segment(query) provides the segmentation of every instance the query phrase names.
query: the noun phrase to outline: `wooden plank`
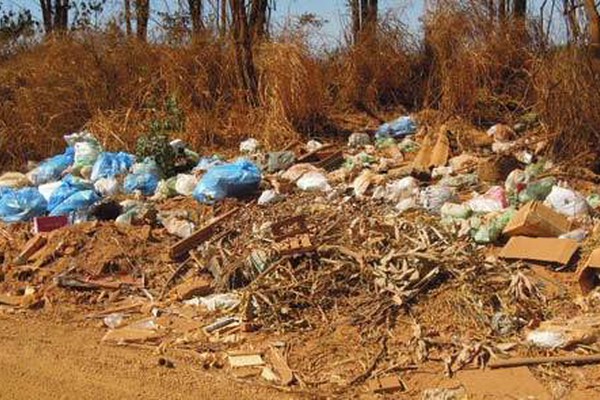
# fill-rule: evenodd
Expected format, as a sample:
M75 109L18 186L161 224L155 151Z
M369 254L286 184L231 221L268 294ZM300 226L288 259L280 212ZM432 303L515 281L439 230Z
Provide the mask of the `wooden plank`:
M308 228L305 219L304 215L299 215L293 217L282 220L275 223L271 226L271 230L276 241L280 241L288 237L294 236L308 232Z
M188 255L189 251L195 248L208 239L212 235L214 227L239 211L239 207L237 207L219 216L214 218L207 224L195 232L189 237L181 240L171 247L169 253L171 259L175 260L180 259Z
M504 368L525 366L551 363L572 364L579 365L583 364L600 363L600 354L594 354L592 355L584 355L562 356L538 357L514 358L510 359L493 361L488 364L488 367L492 369L500 368Z
M279 378L281 384L285 386L289 385L293 382L294 378L293 372L290 368L284 356L278 348L271 347L267 354L268 358Z
M19 255L15 261L15 264L20 265L27 263L28 260L47 243L46 237L38 234L32 238L26 243L25 247Z

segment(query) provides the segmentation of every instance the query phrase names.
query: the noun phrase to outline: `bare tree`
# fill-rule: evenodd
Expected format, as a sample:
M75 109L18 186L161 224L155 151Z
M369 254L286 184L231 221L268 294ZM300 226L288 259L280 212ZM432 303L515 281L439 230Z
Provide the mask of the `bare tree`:
M132 28L131 17L132 19L131 12L131 5L130 0L124 0L124 11L126 30L127 36L130 36L132 32Z
M193 34L197 34L201 32L204 28L203 17L203 4L202 0L188 0L188 3Z
M236 61L240 80L242 85L246 92L248 102L255 107L259 104L257 75L253 57L253 35L252 33L253 27L250 26L246 8L246 2L243 0L229 0L232 19L231 31L235 44Z
M349 4L351 8L352 18L352 28L353 40L355 44L360 42L363 38L374 38L376 33L378 13L378 0L350 0Z
M513 0L513 5L512 9L513 17L518 18L523 18L526 16L527 8L527 1L525 0Z
M269 4L269 0L252 0L249 18L249 25L251 30L251 34L254 40L259 40L265 38L267 34L267 16Z
M136 14L136 22L137 36L139 40L143 41L147 41L147 35L148 25L150 10L150 0L135 0Z
M584 5L586 13L588 18L589 28L589 34L590 46L592 51L596 58L600 58L600 15L596 6L594 0L584 0Z
M220 25L219 30L221 37L225 37L227 30L228 22L227 1L228 0L219 0L220 2L220 14L219 23Z
M47 0L40 0L40 5L42 12L43 23L46 34L49 34L53 32L65 32L68 28L68 16L70 4L69 5L69 0Z

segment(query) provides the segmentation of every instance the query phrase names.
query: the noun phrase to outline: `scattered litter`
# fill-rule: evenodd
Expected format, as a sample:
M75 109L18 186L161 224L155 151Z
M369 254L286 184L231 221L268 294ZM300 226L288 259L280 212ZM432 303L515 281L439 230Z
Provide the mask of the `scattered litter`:
M578 193L569 189L557 186L553 186L551 191L545 199L545 204L551 207L559 213L569 217L575 217L588 214L588 209L589 207L585 197Z
M366 146L371 144L371 139L369 135L369 134L361 132L353 132L348 138L348 146L351 147L359 147Z
M219 294L213 294L208 296L202 297L195 297L184 301L185 304L197 306L201 306L205 307L208 311L213 312L219 310L224 310L222 311L230 310L236 308L240 304L241 300L238 294L232 293L221 293Z
M376 138L379 139L387 137L400 138L416 133L417 125L411 116L401 116L395 120L384 124L379 127L376 133Z
M600 283L600 249L598 248L592 251L588 258L578 271L578 280L581 290L584 295L588 294L597 287Z
M278 202L283 200L284 198L285 197L278 193L274 190L265 190L258 199L257 201L258 205L266 205Z
M193 194L195 199L203 203L211 203L225 199L227 197L235 197L249 194L257 190L261 180L261 173L257 166L248 160L241 159L233 163L215 166L208 170L199 182L195 189Z
M571 222L563 216L550 209L539 202L533 202L528 203L516 212L514 216L503 230L503 234L507 236L556 237L570 232L571 227Z
M259 354L235 355L229 354L228 357L229 365L233 368L245 367L262 366L264 365L264 361L261 355Z
M578 249L579 245L575 240L569 239L547 238L533 238L519 236L512 237L500 253L500 257L506 259L512 259L532 261L537 261L547 263L554 263L562 265L567 265L571 260Z
M241 153L251 154L257 152L260 148L260 144L257 139L251 138L246 140L245 140L240 143L239 149Z
M301 190L308 191L318 191L327 192L332 189L328 182L327 177L320 172L316 171L304 173L297 181L296 184Z
M567 348L582 344L593 344L598 340L600 333L600 315L584 315L567 320L559 319L541 322L540 326L527 334L527 342L539 347L546 348Z

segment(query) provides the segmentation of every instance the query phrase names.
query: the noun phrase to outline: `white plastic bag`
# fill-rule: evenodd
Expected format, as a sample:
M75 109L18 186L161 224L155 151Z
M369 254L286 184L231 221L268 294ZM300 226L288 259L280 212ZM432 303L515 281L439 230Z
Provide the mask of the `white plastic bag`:
M306 145L306 149L309 153L310 152L318 150L323 147L323 144L318 141L314 140L310 140Z
M199 179L195 175L185 174L178 174L176 180L175 186L175 190L178 194L186 196L191 196L198 183Z
M314 171L305 173L296 183L298 187L302 190L307 191L321 191L326 192L331 190L331 187L328 182L326 177L320 172L316 172Z
M395 209L400 213L406 212L406 211L417 208L417 202L415 198L414 197L410 197L402 200L396 204Z
M97 180L94 184L94 188L101 196L106 197L114 196L120 193L120 186L118 180L115 178L102 178Z
M257 152L260 148L260 144L257 139L252 138L248 138L250 139L245 140L240 143L240 148L239 148L241 153L251 154Z
M261 195L258 200L258 205L265 205L277 202L282 200L283 196L275 191L276 190L265 190Z
M421 190L419 197L420 204L429 212L435 214L439 214L444 203L458 201L458 197L455 190L449 187L440 185L433 185Z
M414 178L409 176L396 181L394 181L386 185L386 200L393 202L398 202L401 200L416 196L419 192L419 185L418 181Z
M502 203L496 199L488 198L481 196L477 196L467 202L468 207L475 213L482 213L486 214L489 213L502 211L504 208Z
M589 207L585 197L579 193L569 189L557 186L553 186L551 191L544 203L565 216L574 217L583 215L587 215L589 211Z
M56 182L52 182L44 184L38 186L38 190L46 200L48 202L49 202L52 195L61 185L62 184L61 180Z

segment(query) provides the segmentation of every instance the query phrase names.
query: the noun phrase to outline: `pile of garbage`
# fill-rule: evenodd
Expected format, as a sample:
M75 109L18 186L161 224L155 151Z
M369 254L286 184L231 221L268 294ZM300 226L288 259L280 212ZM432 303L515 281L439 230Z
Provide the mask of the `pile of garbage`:
M9 172L0 177L0 262L0 310L43 310L46 304L72 304L90 320L101 319L108 330L102 342L120 344L141 343L197 351L205 368L229 367L234 376L307 389L353 390L363 384L375 393L408 390L411 370L442 363L448 376L471 364L494 366L523 353L594 346L599 332L593 316L586 315L577 320L578 335L550 318L572 316L574 299L582 294L592 303L599 282L600 252L593 252L598 239L595 218L600 196L594 185L571 187L563 171L543 156L543 142L519 126L495 125L486 132L458 130L450 126L431 127L406 115L371 132L352 133L347 143L293 142L284 149L268 152L253 138L240 143L241 157L229 160L213 155L200 156L180 141L172 142L173 151L185 159L186 168L169 177L152 157L141 159L127 152L108 152L88 131L67 136L65 153L44 160L25 173ZM565 274L573 275L575 267L578 286L565 288ZM558 294L548 290L550 280L563 290ZM355 359L339 361L344 354L355 354ZM410 315L408 328L401 315Z

